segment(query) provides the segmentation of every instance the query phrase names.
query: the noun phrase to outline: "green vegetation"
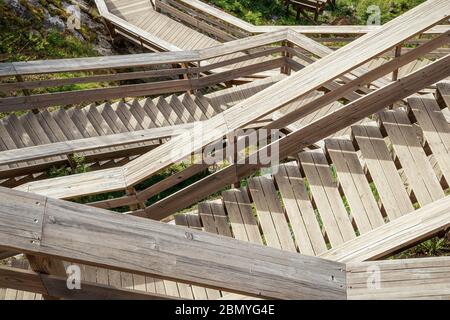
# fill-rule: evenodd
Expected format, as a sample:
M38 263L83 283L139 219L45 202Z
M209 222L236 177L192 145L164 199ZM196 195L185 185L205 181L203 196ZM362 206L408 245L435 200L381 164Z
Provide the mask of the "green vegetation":
M398 16L426 0L337 0L335 9L328 5L325 13L319 17L318 24L366 24L369 14L367 10L369 6L376 5L380 7L381 11L381 22L384 23ZM283 0L261 0L257 1L251 0L209 0L208 2L248 22L258 25L278 24L277 25L311 24L312 23L303 17L297 22L295 18L296 14L292 6L288 13Z
M48 177L51 178L66 176L72 174L76 174L88 172L90 171L90 168L86 165L84 156L76 154L72 156L70 156L70 160L73 164L72 167L68 167L64 166L56 167L54 166L49 169L47 173Z
M0 55L3 61L23 61L43 59L65 58L95 56L99 54L93 48L91 44L95 39L96 35L85 28L81 28L80 33L87 41L83 41L67 31L61 31L55 28L48 29L44 26L45 18L44 5L48 10L50 15L61 17L64 21L69 16L62 7L60 0L38 0L42 6L33 6L28 0L19 0L20 4L27 9L28 15L24 17L19 16L11 7L6 5L4 0L0 0Z
M0 62L25 61L99 56L99 54L93 45L97 38L97 33L82 25L80 29L73 32L67 29L65 25L69 16L62 4L62 0L39 0L37 5L33 5L29 0L19 0L17 5L9 4L8 6L4 0L0 0ZM33 94L89 89L101 87L105 85L101 83L89 83L87 84L73 84L73 85L31 90ZM87 73L62 73L57 76L53 75L26 76L26 80L36 81L49 79L78 77L87 75ZM49 26L48 17L52 17L61 24L60 28ZM0 93L0 97L22 95L21 91L8 93ZM16 82L16 78L4 78L1 82ZM0 119L8 115L4 113L0 113ZM19 116L24 113L19 111L14 113ZM91 19L96 20L96 16L91 14Z
M396 255L392 258L400 259L417 258L423 257L442 256L446 256L450 255L450 231L444 235L438 236L424 242L407 250Z

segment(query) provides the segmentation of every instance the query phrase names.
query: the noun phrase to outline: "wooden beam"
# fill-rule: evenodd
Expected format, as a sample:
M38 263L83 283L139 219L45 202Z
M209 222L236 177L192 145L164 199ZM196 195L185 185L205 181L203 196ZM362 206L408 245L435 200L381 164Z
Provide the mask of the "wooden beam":
M79 263L161 278L255 296L282 299L346 299L345 266L339 263L262 246L199 231L140 218L112 213L108 211L79 204L46 198L5 188L0 189L0 247L21 251L35 255L58 258ZM42 226L35 222L42 221Z
M168 296L120 288L90 282L82 281L80 289L71 290L67 288L66 278L45 275L33 271L3 266L0 266L0 288L8 288L16 290L31 292L48 296L56 297L67 300L158 300L173 300L177 299Z
M176 136L195 126L197 124L195 123L182 124L168 127L164 127L141 130L96 137L59 142L49 144L3 151L0 152L0 166L3 165L41 159L61 155L70 155L76 153L110 147L114 147L143 142Z
M355 239L336 247L320 256L324 258L345 263L362 262L362 261L382 259L400 250L404 250L413 245L430 238L439 232L450 227L450 195L446 197L425 206L412 213L402 216L374 230L362 235Z
M400 259L347 264L348 299L353 300L372 300L417 299L429 299L438 300L442 299L446 300L450 299L450 257L436 257L413 259Z

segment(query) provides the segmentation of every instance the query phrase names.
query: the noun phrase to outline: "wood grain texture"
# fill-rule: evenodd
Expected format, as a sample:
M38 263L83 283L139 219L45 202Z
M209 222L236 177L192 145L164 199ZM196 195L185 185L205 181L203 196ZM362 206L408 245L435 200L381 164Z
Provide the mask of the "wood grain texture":
M439 300L441 299L446 300L450 299L450 257L436 257L434 258L406 259L397 260L377 261L347 264L348 296L349 300L372 300L376 299L389 300L421 300L428 299Z
M401 248L406 248L429 238L436 234L440 231L445 230L450 226L450 197L447 196L421 208L414 212L396 219L353 240L336 247L320 256L324 258L345 263L380 259L389 255Z
M117 288L107 285L102 285L97 283L81 281L81 289L71 290L67 288L66 278L45 275L31 271L22 269L0 266L0 287L30 292L59 298L67 300L158 300L174 299L167 296Z
M0 246L23 250L30 254L59 257L66 260L159 277L216 288L222 288L228 291L266 297L288 299L345 299L345 278L342 264L282 251L219 236L133 217L114 214L104 210L47 198L45 214L42 210L30 208L30 204L18 204L14 214L9 213L11 200L28 194L1 188L1 230L16 230L15 235L0 236ZM31 220L36 213L43 221L39 244L29 244L29 235L35 228L35 223L31 226L24 225L23 221ZM18 212L28 212L22 216L15 214ZM7 224L4 218L9 218Z

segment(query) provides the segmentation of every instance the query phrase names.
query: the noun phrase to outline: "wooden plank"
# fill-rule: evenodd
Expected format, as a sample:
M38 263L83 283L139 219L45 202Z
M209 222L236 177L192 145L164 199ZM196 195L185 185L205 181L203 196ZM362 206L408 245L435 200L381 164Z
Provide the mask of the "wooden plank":
M437 92L440 99L443 105L446 105L449 110L450 110L450 82L448 81L444 81L442 82L437 84Z
M21 148L34 146L34 143L31 138L20 123L15 114L11 114L7 119L6 118L4 123L6 128L15 144L18 148ZM38 164L42 164L44 160L38 160L37 162L33 161L29 161L28 164L32 165L37 163Z
M134 147L136 142L147 142L159 139L176 136L181 133L185 132L196 124L183 124L175 126L162 128L155 128L115 134L105 136L85 138L69 141L59 142L31 147L27 147L15 150L3 151L0 152L0 164L10 164L40 159L57 155L68 155L81 152L119 146Z
M229 237L233 237L225 210L224 204L222 200L217 200L213 201L209 201L201 203L198 206L199 217L201 218L205 231L218 234L224 236ZM219 296L214 299L219 299L222 295L224 296L228 294L224 292L218 292ZM235 298L240 300L246 298L246 296L238 296Z
M276 248L289 251L296 252L296 248L289 229L287 221L278 199L276 197L276 192L272 181L266 177L257 177L248 180L248 185L249 191L255 204L261 226L267 245Z
M237 240L247 241L259 244L263 244L263 242L257 221L253 213L252 205L248 196L247 189L243 188L241 189L237 189L225 191L222 194L223 199L234 235Z
M351 210L351 214L354 219L361 235L384 224L384 220L376 202L373 194L365 175L360 161L351 141L346 139L327 139L325 142L326 150L332 161L336 169L337 177L345 195Z
M299 249L301 254L317 255L326 251L327 247L323 237L321 228L317 220L316 214L312 205L305 186L305 182L300 173L297 163L292 162L276 167L274 177L276 180L284 205L287 214Z
M387 215L391 221L414 210L413 206L402 181L385 142L378 127L374 125L357 125L352 127L352 136L358 145L370 176L373 181Z
M331 169L322 151L313 151L309 152L302 152L298 154L301 167L308 181L308 184L311 191L314 202L322 219L328 239L333 247L355 238L356 236L350 220L349 215L344 205L336 184L331 175Z
M106 300L113 300L117 299L124 300L156 300L168 299L169 297L115 288L106 285L102 285L90 282L82 281L80 290L71 290L67 288L67 280L64 278L40 274L35 272L16 268L12 268L4 266L0 266L0 286L4 288L10 288L18 290L22 290L45 295L49 295L70 300L82 300L86 299L93 300L101 299ZM16 300L26 299L25 295L20 299Z
M448 183L450 182L450 127L438 104L432 95L427 95L420 97L413 97L408 99L408 103L423 132L424 136L436 159L443 175Z
M67 59L30 61L24 62L16 62L4 64L0 64L0 76L9 76L18 74L25 75L48 73L53 73L77 71L88 71L106 69L115 69L156 65L196 61L200 60L199 53L192 51L180 51L176 52L167 52L149 53L126 55L121 55L105 57L98 57ZM11 74L11 65L14 70Z
M195 121L202 121L207 119L207 117L199 107L194 101L193 96L189 94L184 94L182 97L182 102L185 107L191 114Z
M130 111L134 116L137 120L139 117L141 125L144 129L148 129L157 127L157 126L152 120L146 112L144 111L143 104L145 102L145 98L144 100L138 99L134 99L132 104L130 106Z
M199 230L203 230L199 215L197 214L181 214L175 216L175 221L177 225L184 226ZM220 291L202 287L192 285L192 290L195 300L212 300L217 299L221 296Z
M153 101L149 99L146 99L144 108L145 110L152 120L154 122L159 126L170 126L170 124L168 121L161 112L156 106L156 104L157 100Z
M347 264L348 296L349 300L374 299L448 299L450 296L450 261L449 257L436 257L432 258L408 259L378 261ZM376 279L377 282L372 284L372 279Z
M323 258L346 263L381 259L401 250L428 239L432 237L442 230L446 230L450 225L450 216L449 212L450 204L450 198L448 196L423 207L414 212L400 217L384 225L340 246L334 248L319 256Z
M379 113L380 120L388 135L396 155L399 159L412 189L420 205L424 205L444 197L444 193L429 161L417 137L417 135L405 111L399 109L395 110L385 111Z
M158 102L156 103L156 107L159 111L169 123L171 125L173 125L182 124L183 122L179 117L175 111L166 101L164 97L160 97L159 99L158 97Z
M52 135L51 131L49 135L40 124L37 117L33 113L29 113L21 117L21 121L25 130L33 140L36 146L37 145L49 144L53 142L49 139ZM44 159L44 161L61 160L66 158L63 157L53 157L48 159Z
M0 232L0 246L17 250L24 250L31 254L57 256L63 259L90 265L106 267L122 271L143 274L216 288L221 286L227 291L272 298L296 298L345 299L345 278L342 264L274 249L211 234L134 217L114 214L104 210L47 198L46 205L39 210L34 209L36 202L26 203L22 200L30 194L2 188L0 200L0 229L7 230L7 236ZM40 243L31 243L30 235L36 228ZM43 222L42 228L37 228L34 222L35 216ZM10 212L14 202L14 213ZM14 199L21 199L19 203Z

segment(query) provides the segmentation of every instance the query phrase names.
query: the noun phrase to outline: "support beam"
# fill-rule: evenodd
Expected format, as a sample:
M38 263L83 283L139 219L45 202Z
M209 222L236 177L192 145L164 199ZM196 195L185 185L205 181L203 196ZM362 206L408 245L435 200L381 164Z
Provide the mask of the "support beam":
M450 196L432 203L412 213L400 217L380 227L342 245L338 246L320 256L323 258L344 263L355 263L364 261L381 259L400 250L404 250L411 246L428 239L440 232L450 227Z
M347 264L348 296L349 300L364 300L368 299L372 300L421 299L431 299L435 300L442 299L446 300L450 299L450 257L441 257L410 259L399 259Z
M173 300L177 299L168 296L138 291L119 288L101 284L81 281L81 289L77 289L71 290L67 288L66 279L64 278L46 275L27 270L0 266L0 288L7 288L41 294L45 296L51 296L67 300L158 300Z
M79 204L52 199L0 187L0 247L22 251L29 254L52 258L56 257L69 261L182 282L238 293L261 297L281 299L346 299L345 266L339 263L279 250L186 228L175 226L140 218L112 213L108 211Z

